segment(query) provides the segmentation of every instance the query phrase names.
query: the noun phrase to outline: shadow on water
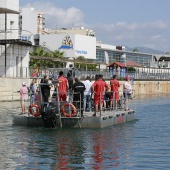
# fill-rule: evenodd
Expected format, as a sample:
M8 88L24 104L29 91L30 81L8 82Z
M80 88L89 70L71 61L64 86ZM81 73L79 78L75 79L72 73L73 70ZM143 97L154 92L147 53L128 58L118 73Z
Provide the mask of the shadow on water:
M1 169L40 169L44 170L51 169L96 169L135 169L165 169L169 167L170 146L169 142L170 138L169 135L170 129L169 125L170 119L169 110L170 112L169 97L161 96L159 98L153 97L143 98L136 100L136 120L125 124L122 124L101 129L50 129L30 127L12 126L12 116L10 108L1 107L0 112L0 134L1 138L0 149L0 165Z

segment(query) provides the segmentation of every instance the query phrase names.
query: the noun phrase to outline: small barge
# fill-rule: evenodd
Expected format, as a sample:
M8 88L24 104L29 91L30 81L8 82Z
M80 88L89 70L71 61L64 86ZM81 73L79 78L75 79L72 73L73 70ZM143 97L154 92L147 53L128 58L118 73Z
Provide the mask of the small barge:
M51 99L51 102L43 102L42 100L41 89L40 91L40 99L39 104L35 104L29 105L28 109L28 113L21 115L18 114L18 110L15 110L13 114L13 124L15 125L37 127L58 128L102 128L119 124L124 123L135 120L135 111L132 109L125 111L123 107L121 105L118 109L112 108L107 108L107 110L98 112L97 111L96 116L94 116L94 112L83 112L83 117L80 113L81 108L79 108L79 109L72 104L72 102L66 102L62 103L56 100L58 98L56 97L55 96L55 100ZM54 93L58 94L57 91ZM41 86L43 84L40 84L40 88Z

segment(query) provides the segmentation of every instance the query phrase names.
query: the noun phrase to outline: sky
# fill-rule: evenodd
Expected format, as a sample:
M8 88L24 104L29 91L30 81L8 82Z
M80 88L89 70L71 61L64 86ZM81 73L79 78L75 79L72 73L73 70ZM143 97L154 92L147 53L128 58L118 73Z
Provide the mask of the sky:
M101 41L102 43L114 45L123 45L131 48L138 47L146 47L165 52L170 52L170 0L47 0L20 0L20 10L24 7L33 7L37 10L44 12L45 20L45 28L54 29L66 28L69 29L73 27L85 27L85 29L92 29L96 33L96 37L97 41Z

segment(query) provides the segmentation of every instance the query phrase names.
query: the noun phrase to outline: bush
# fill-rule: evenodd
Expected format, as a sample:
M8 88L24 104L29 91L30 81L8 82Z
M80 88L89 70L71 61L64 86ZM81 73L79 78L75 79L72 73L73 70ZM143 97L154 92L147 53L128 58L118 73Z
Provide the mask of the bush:
M129 72L135 72L137 70L133 67L128 67L127 70Z

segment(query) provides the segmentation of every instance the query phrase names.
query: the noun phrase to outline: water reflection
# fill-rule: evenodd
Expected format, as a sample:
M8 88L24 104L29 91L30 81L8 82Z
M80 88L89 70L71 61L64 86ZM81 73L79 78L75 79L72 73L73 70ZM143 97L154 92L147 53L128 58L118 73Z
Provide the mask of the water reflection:
M152 161L152 156L156 160L160 160L163 162L156 166L163 169L169 166L169 161L165 158L170 156L170 146L168 142L170 140L169 133L169 122L170 118L168 109L170 99L163 96L157 98L143 98L136 101L137 113L137 120L132 122L115 126L99 129L51 129L28 127L13 126L11 121L12 117L11 109L12 105L9 103L5 104L1 102L0 113L0 134L1 138L0 149L0 165L1 169L30 169L34 170L41 169L63 169L67 170L74 169L93 169L97 170L108 169L136 169L140 166L142 170L148 167L151 169L155 169L155 165ZM163 120L163 124L159 123ZM15 107L18 107L16 103ZM160 117L160 111L162 116Z

